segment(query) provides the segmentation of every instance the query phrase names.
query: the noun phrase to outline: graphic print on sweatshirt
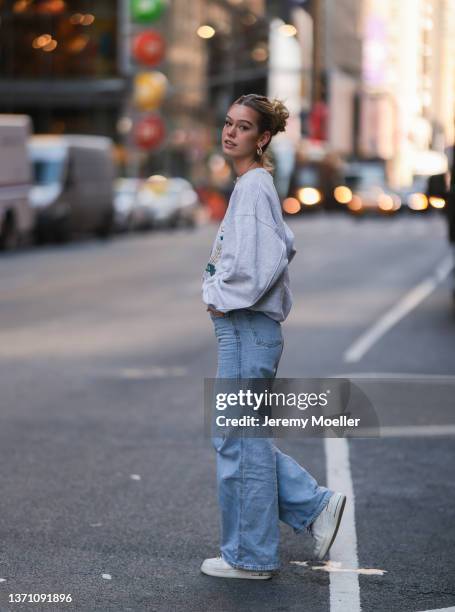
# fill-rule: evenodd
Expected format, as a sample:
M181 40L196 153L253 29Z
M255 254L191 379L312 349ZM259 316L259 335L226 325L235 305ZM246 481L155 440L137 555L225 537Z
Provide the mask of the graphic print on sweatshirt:
M216 265L220 258L221 257L224 228L224 224L221 224L211 253L209 261L205 269L205 272L208 272L211 277L216 273Z

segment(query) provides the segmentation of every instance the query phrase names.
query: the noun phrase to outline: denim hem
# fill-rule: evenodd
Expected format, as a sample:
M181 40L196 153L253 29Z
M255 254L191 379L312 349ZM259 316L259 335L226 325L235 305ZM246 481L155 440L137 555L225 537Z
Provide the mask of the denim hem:
M222 558L232 567L236 569L241 569L253 571L274 571L279 569L280 565L274 564L264 565L260 566L252 564L236 563L228 559L225 554L222 554Z
M311 518L306 520L302 526L293 530L297 534L304 532L314 521L319 515L327 505L330 499L334 493L334 491L327 491L322 500L320 505Z

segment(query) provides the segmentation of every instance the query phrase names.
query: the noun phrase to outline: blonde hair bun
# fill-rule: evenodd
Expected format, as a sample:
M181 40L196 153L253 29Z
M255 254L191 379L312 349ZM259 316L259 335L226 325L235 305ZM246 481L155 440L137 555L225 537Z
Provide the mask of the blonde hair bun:
M271 100L271 103L273 108L274 120L274 124L273 135L285 131L287 123L289 116L289 112L287 108L281 100L276 98Z

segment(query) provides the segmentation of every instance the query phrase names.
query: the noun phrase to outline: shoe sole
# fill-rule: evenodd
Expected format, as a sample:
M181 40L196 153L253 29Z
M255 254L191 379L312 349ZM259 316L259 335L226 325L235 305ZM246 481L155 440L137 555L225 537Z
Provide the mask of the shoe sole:
M317 560L322 561L330 549L337 535L339 527L343 514L346 502L346 495L341 495L338 500L335 509L334 513L335 521L335 526L332 534L329 540L325 545L318 555L316 555Z
M272 574L258 572L244 573L236 573L235 570L209 570L201 568L201 572L206 575L214 577L227 578L235 579L266 580L272 578ZM247 572L247 570L244 571Z

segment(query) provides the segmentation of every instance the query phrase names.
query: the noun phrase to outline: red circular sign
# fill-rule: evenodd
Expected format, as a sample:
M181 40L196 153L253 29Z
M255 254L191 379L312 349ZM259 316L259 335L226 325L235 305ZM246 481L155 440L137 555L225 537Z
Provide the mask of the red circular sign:
M143 32L137 35L133 40L133 56L138 62L148 66L157 66L163 59L165 51L165 40L158 32L151 30L152 31Z
M149 150L158 147L163 142L165 135L165 129L163 121L159 116L149 116L138 123L135 129L135 139L136 143L140 148Z

